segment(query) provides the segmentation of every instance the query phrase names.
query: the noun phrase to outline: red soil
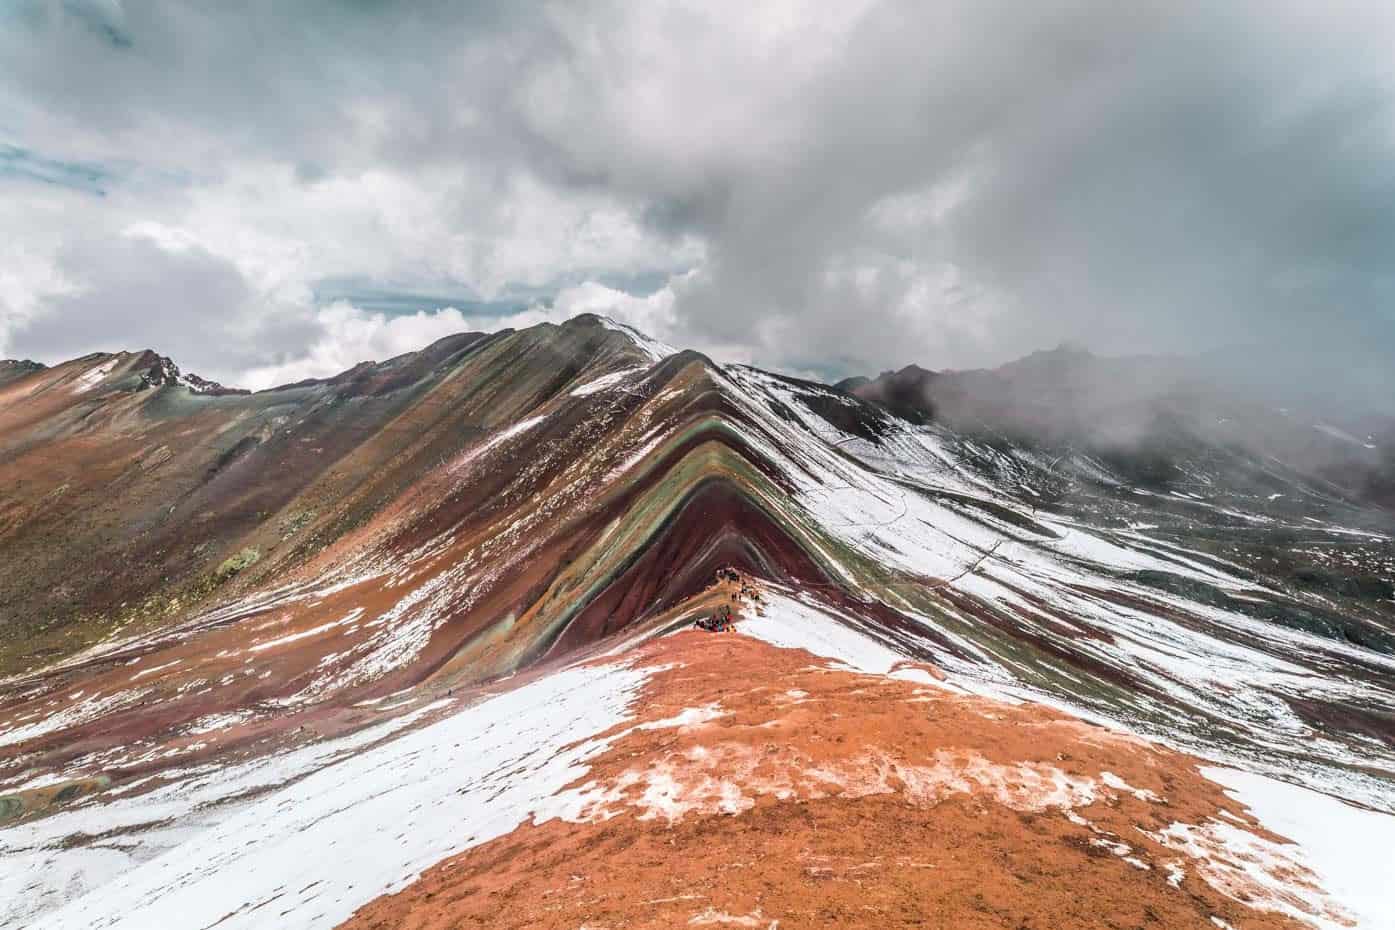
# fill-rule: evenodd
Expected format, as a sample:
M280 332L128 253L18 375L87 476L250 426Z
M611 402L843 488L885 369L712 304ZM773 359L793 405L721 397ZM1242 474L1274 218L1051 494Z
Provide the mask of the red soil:
M626 729L568 795L575 803L573 818L529 825L435 865L404 891L370 902L343 926L364 929L506 928L807 927L1086 928L1216 928L1214 917L1246 930L1299 927L1293 919L1241 903L1264 904L1275 895L1245 878L1221 851L1209 866L1148 837L1175 822L1199 824L1221 816L1268 842L1279 842L1197 771L1197 760L1035 705L1011 706L905 680L836 671L802 651L778 649L746 636L685 632L639 646L633 661L659 668L648 684L638 721L655 726ZM1322 894L1300 870L1271 865L1270 872L1287 885L1286 904L1311 914Z

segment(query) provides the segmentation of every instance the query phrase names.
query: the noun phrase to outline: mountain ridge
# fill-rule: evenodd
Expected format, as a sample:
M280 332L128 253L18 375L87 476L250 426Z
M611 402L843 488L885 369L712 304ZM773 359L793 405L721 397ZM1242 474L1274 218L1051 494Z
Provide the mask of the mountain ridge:
M143 386L136 358L89 358L0 387L0 646L0 856L25 864L26 892L7 905L8 920L62 927L162 925L192 913L227 926L318 926L363 912L392 925L399 905L379 897L463 849L487 856L520 843L664 842L688 816L719 830L733 857L750 848L741 831L805 813L892 830L909 804L920 830L953 824L956 805L988 806L1021 856L1041 847L1031 818L1049 817L1050 853L1104 887L1146 879L1158 906L1208 927L1210 914L1286 927L1343 925L1321 879L1266 846L1278 835L1224 803L1202 763L1395 813L1395 644L1395 528L1385 513L1343 499L1282 464L1238 455L1216 462L1205 445L1182 450L1188 480L1149 485L1146 464L955 430L935 419L912 420L834 387L678 352L595 318L459 338L331 378L249 395L202 395L175 381ZM952 743L968 756L895 741L900 713L944 712L998 720L1021 702L1059 708L1060 741L1004 748L990 722ZM867 725L817 715L800 753L767 753L769 727L792 727L811 694ZM698 881L654 895L758 922L781 919ZM1271 858L1258 879L1215 837L1221 808L1242 819L1231 827ZM771 652L725 634L680 631L725 609ZM400 905L435 921L444 866ZM1139 791L1187 796L1114 815L1124 778ZM673 659L713 672L713 693L654 670ZM813 735L861 733L821 768ZM1104 727L1121 737L1089 768L1058 757L1098 750ZM1187 777L1168 786L1133 773L1149 759ZM909 703L910 711L854 700L868 686ZM780 903L785 918L822 893L816 883ZM909 906L901 883L873 880L891 907ZM903 833L887 849L913 858L919 834ZM561 822L535 834L523 822L549 814ZM999 902L1026 921L1032 898ZM804 678L837 672L828 694ZM666 820L646 797L687 812ZM663 716L640 708L674 700ZM120 850L100 839L120 828Z
M1153 467L1185 481L1185 472L1170 461L1173 451L1205 446L1220 458L1237 451L1254 458L1273 457L1360 505L1373 505L1395 513L1390 477L1395 468L1395 421L1287 409L1258 398L1187 360L1162 356L1100 357L1073 346L1034 353L994 369L934 372L911 365L844 388L905 418L924 423L939 422L954 430L990 439L997 435L1039 447L1048 455L1066 454L1074 448L1111 458L1149 457ZM1170 490L1168 484L1153 484L1154 489Z

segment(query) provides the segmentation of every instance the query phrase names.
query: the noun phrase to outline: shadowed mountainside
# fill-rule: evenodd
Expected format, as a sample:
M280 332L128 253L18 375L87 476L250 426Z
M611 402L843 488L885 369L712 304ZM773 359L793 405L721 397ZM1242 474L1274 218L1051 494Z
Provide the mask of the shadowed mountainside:
M493 427L518 419L580 373L633 363L643 357L623 335L583 322L564 327L448 337L420 351L379 363L364 363L338 376L247 395L181 379L177 369L151 351L91 356L14 377L0 387L0 613L0 669L17 670L73 653L114 632L154 629L213 599L224 599L288 572L365 522L430 471Z

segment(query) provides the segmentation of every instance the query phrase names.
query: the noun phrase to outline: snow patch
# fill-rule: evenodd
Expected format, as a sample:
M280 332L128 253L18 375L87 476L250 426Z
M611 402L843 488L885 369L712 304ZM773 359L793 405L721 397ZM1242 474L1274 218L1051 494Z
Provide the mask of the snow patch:
M1229 768L1204 767L1201 774L1225 787L1227 793L1243 804L1267 828L1296 842L1304 861L1328 893L1357 919L1357 927L1379 930L1395 927L1395 896L1391 889L1391 880L1395 875L1395 816L1355 807L1332 797L1261 775Z
M0 853L8 864L12 891L0 909L0 925L43 926L48 930L81 930L219 926L219 930L318 928L336 926L369 900L404 888L424 869L446 857L511 831L534 811L550 809L553 794L585 774L587 763L610 742L595 736L623 722L648 673L610 665L566 669L388 741L365 745L379 730L254 764L258 782L283 786L241 802L235 797L249 788L235 770L188 778L159 792L111 805L78 809L0 832ZM164 853L141 861L105 847L64 844L70 834L96 835L116 828L149 827L171 817L177 820L163 835ZM77 890L86 892L60 909L45 912ZM123 836L123 850L140 845L138 834Z
M71 389L72 393L79 394L88 392L97 386L117 365L119 358L113 357L85 371L74 380Z
M578 397L589 396L611 388L621 384L626 380L636 374L645 370L641 367L633 367L614 372L597 378L572 390L569 396Z

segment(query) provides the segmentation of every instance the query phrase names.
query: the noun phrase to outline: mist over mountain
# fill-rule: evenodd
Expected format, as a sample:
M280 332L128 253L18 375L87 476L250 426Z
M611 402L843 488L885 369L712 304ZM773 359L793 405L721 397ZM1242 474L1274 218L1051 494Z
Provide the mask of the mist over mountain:
M1065 346L1033 354L993 370L933 372L913 365L869 379L847 379L836 386L918 422L938 422L963 433L1029 443L1063 451L1078 449L1121 463L1135 461L1152 487L1161 489L1190 480L1178 463L1203 445L1224 453L1279 460L1356 502L1391 508L1395 466L1395 418L1370 412L1362 403L1344 404L1302 382L1251 378L1230 365L1231 353L1191 357L1099 357L1080 347Z

